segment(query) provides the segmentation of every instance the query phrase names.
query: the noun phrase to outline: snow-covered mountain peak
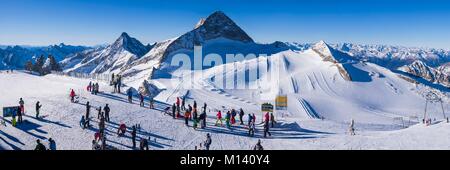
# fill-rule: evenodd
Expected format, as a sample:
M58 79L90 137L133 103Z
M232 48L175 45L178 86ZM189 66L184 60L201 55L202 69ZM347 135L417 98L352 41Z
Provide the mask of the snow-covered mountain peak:
M332 56L333 55L332 52L331 47L324 41L322 40L318 42L319 43L314 44L312 48L317 51L323 54L324 55L328 56Z
M246 33L231 19L224 13L220 11L216 11L207 17L204 21L200 20L199 24L197 24L196 29L192 30L198 35L200 39L204 40L208 40L217 38L221 37L233 40L244 42L254 42L252 38Z
M122 48L127 51L138 56L142 56L148 52L149 50L148 46L143 45L141 42L136 39L131 37L125 32L123 32L119 38L110 46L113 49L117 49L117 50Z
M438 69L432 68L422 61L418 60L416 60L411 64L400 67L399 70L407 73L412 75L424 78L424 79L434 83L438 83L445 86L450 87L450 76Z

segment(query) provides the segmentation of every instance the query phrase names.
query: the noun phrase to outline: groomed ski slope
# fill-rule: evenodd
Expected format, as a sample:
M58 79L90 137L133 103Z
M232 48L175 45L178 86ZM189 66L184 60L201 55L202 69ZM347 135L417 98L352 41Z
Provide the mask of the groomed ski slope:
M0 103L1 107L17 105L20 96L25 100L26 114L24 118L26 122L13 128L8 121L6 126L0 126L0 149L34 149L36 139L46 140L51 137L57 142L57 149L74 149L89 150L97 127L97 119L93 118L93 128L84 130L80 128L79 121L85 110L84 102L90 101L92 106L104 106L107 102L111 108L111 123L106 123L108 144L113 148L122 149L131 149L131 141L129 132L126 137L118 138L115 134L118 124L125 123L129 126L140 122L142 129L138 134L138 140L142 137L151 137L150 149L192 149L204 140L207 133L211 133L213 142L210 149L250 149L262 135L262 129L258 125L256 137L252 138L246 136L246 129L236 126L229 130L225 128L213 126L215 114L214 108L218 108L222 105L235 108L242 107L247 111L257 110L258 107L226 95L207 88L178 93L188 93L188 98L197 99L200 107L206 100L212 110L208 114L208 128L204 130L195 130L191 128L187 128L182 120L175 120L168 116L163 115L160 111L139 107L138 103L128 104L124 95L111 93L112 89L100 82L101 95L95 96L83 91L90 80L86 80L52 75L40 77L18 72L11 74L0 73ZM441 123L427 127L420 124L406 129L399 130L391 125L376 125L376 119L371 123L359 123L357 118L356 130L357 136L350 136L346 134L348 123L329 120L300 119L293 117L279 118L279 125L272 129L272 137L262 140L263 146L267 149L450 149L449 136L450 131L449 124ZM81 96L81 104L74 104L69 101L68 94L71 87ZM46 117L42 120L34 119L34 106L36 101L40 101L43 106L41 110L41 115ZM166 104L159 102L155 106L159 109L165 108ZM90 114L96 118L96 111L92 110ZM262 115L258 114L256 119L260 119ZM192 104L192 99L187 102ZM10 121L10 117L5 120Z

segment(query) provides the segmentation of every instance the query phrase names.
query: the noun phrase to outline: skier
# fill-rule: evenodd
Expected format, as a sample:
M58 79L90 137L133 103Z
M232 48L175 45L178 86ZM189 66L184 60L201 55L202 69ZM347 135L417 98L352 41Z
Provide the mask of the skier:
M269 132L270 128L269 130L270 126L269 128L269 122L265 122L267 123L264 123L264 138L266 138L268 133L269 136L271 136L271 133Z
M254 147L253 150L264 150L261 144L261 142L259 139L257 143Z
M143 137L140 141L140 150L149 150L148 143L149 139L150 141L150 136L148 140L144 138Z
M131 134L132 138L132 148L135 149L136 147L136 133L137 133L136 129L136 125L134 125L133 127L132 125L132 130Z
M241 123L239 124L244 125L244 122L243 117L245 114L242 108L240 108L239 116Z
M144 94L143 96L140 92L139 94L140 96L140 107L144 107Z
M41 106L39 100L36 104L36 119L39 119L40 107L41 109L42 105Z
M217 118L215 125L216 126L217 126L219 121L220 121L220 125L221 127L223 123L222 120L222 115L220 110L219 110L216 116Z
M193 116L193 123L194 121L193 125L194 129L197 129L198 119L198 114L196 109L194 109L193 114L192 118Z
M84 130L86 127L86 123L85 116L82 116L81 120L80 121L80 128L81 126Z
M47 150L46 149L46 147L41 143L39 139L37 139L36 143L37 141L37 144L34 150L43 151Z
M105 107L104 107L105 121L108 122L110 121L110 116L109 118L110 110L109 106L107 103Z
M271 128L273 128L276 123L275 118L273 113L270 114Z
M110 86L111 85L115 84L114 83L114 73L112 73L111 78ZM115 92L115 91L114 90L114 92Z
M21 97L19 101L20 109L20 111L23 115L25 113L24 110L24 101Z
M56 142L51 138L48 139L49 145L48 149L49 147L49 150L56 150Z
M205 149L208 150L209 150L210 146L212 142L211 137L209 133L207 133L207 138L205 142L204 143Z
M352 119L350 123L349 130L350 135L353 135L351 136L356 135L355 133L354 124L354 120Z
M172 106L172 113L173 119L175 119L176 111L176 105L175 102Z
M73 89L72 88L70 94L71 102L74 103L75 102L74 99L76 95Z
M132 103L132 97L133 93L131 88L130 87L127 91L128 99L129 103Z

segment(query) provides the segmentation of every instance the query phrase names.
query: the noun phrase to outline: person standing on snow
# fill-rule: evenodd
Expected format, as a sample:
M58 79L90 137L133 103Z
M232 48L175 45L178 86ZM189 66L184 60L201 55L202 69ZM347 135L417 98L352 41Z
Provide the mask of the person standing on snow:
M173 119L177 118L175 117L176 113L176 105L175 102L172 106L172 113Z
M150 110L151 109L154 109L154 101L153 97L150 97L149 102L150 107L149 105Z
M200 113L199 120L202 121L201 123L201 127L203 130L206 126L206 116L207 118L206 113L206 111L205 108L201 114Z
M118 93L121 93L121 89L122 81L121 82L122 78L121 75L117 75L117 83Z
M133 127L132 125L132 130L131 134L132 140L132 148L135 149L136 147L136 134L137 132L135 124Z
M243 117L245 114L242 108L241 107L239 113L240 123L241 121L240 125L244 125L244 122Z
M91 107L88 101L86 104L86 109L85 120L86 118L85 123L85 127L89 127L90 126L89 122L90 124L90 109Z
M97 120L98 118L99 120L103 117L102 112L102 108L100 105L98 109L96 109L98 112Z
M264 123L269 123L270 119L270 115L269 112L265 112L267 113L264 115Z
M150 141L150 136L148 140L144 138L143 137L140 141L140 150L149 150L148 143L149 139Z
M176 104L177 110L179 113L181 109L180 108L180 99L178 96L176 99Z
M131 103L132 103L132 97L133 93L131 88L130 87L127 91L128 98L128 102Z
M75 97L76 95L73 89L72 88L70 94L71 102L74 103L75 101Z
M51 150L56 150L56 142L51 138L49 138L48 141L49 145L48 149Z
M224 125L223 124L222 119L222 114L220 110L219 110L216 116L217 118L215 125L216 127L218 124L218 122L220 122L220 126Z
M185 125L188 126L189 126L188 121L189 123L190 112L191 111L187 110L186 109L184 117L185 121Z
M37 144L34 150L43 151L47 150L46 149L46 147L41 143L39 139L37 139L36 143L37 141Z
M99 92L99 84L97 83L95 83L95 91L94 93L96 96Z
M354 124L354 120L352 119L350 123L349 130L350 135L353 135L351 136L356 135L355 133Z
M205 149L208 150L209 150L210 146L212 142L211 137L209 133L207 133L207 138L205 142L204 143Z
M84 130L86 127L86 121L85 116L82 116L81 120L80 121L80 128L81 126Z
M23 121L23 117L22 119L23 113L23 108L22 110L23 106L20 106L17 113L18 118L17 122L20 123Z
M248 124L247 124L249 128L250 126L250 125L253 120L253 118L251 114L248 114Z
M24 109L24 101L21 97L19 101L20 111L22 114L23 116L25 114Z
M231 117L231 112L229 111L227 111L225 119L226 123L226 127L229 128L231 127L230 121Z
M91 92L92 88L92 82L90 81L87 87L87 91L90 92Z
M193 108L196 109L197 109L197 102L194 100Z
M253 137L255 133L256 129L255 124L253 121L250 121L249 124L249 132L248 132L250 137Z
M275 118L273 113L270 114L271 128L273 128L276 123Z
M185 111L183 110L187 109L185 107L186 98L184 95L181 101L181 110Z
M266 138L268 133L269 136L271 136L271 134L269 130L270 130L269 127L270 129L269 122L265 122L267 123L264 123L264 138Z
M41 109L42 105L41 106L39 100L36 104L36 119L39 119L40 107Z
M143 96L140 92L139 94L140 96L140 107L144 107L145 103L144 105L144 94Z
M108 104L106 104L106 106L104 108L105 117L105 121L108 122L110 121L110 115L109 117L110 111L110 109Z
M261 144L261 140L258 140L257 144L254 146L253 150L264 150L262 145Z
M236 110L234 109L232 109L231 112L231 123L233 126L236 122L236 119L235 118L237 114Z

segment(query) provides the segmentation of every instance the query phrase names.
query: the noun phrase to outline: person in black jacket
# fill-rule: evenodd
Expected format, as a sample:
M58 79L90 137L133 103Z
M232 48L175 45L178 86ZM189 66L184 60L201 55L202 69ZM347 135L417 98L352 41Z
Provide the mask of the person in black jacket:
M39 139L37 139L36 143L37 141L37 144L34 150L37 150L42 151L46 150L46 147L41 143Z
M89 127L90 125L90 109L91 107L89 102L86 103L86 107L85 122L85 127Z
M37 120L39 117L40 109L42 106L42 104L41 106L39 100L36 104L36 116Z
M135 124L132 128L131 137L132 135L132 141L133 147L131 148L135 149L136 147L136 134L137 132Z
M175 114L176 116L176 105L175 102L172 106L172 114L174 120L176 118Z
M242 108L240 108L239 116L241 123L239 124L244 125L244 122L243 117L245 114Z
M110 121L109 112L110 114L110 109L108 104L106 104L105 108L104 106L104 111L105 115L104 115L105 117L105 121L108 122Z

